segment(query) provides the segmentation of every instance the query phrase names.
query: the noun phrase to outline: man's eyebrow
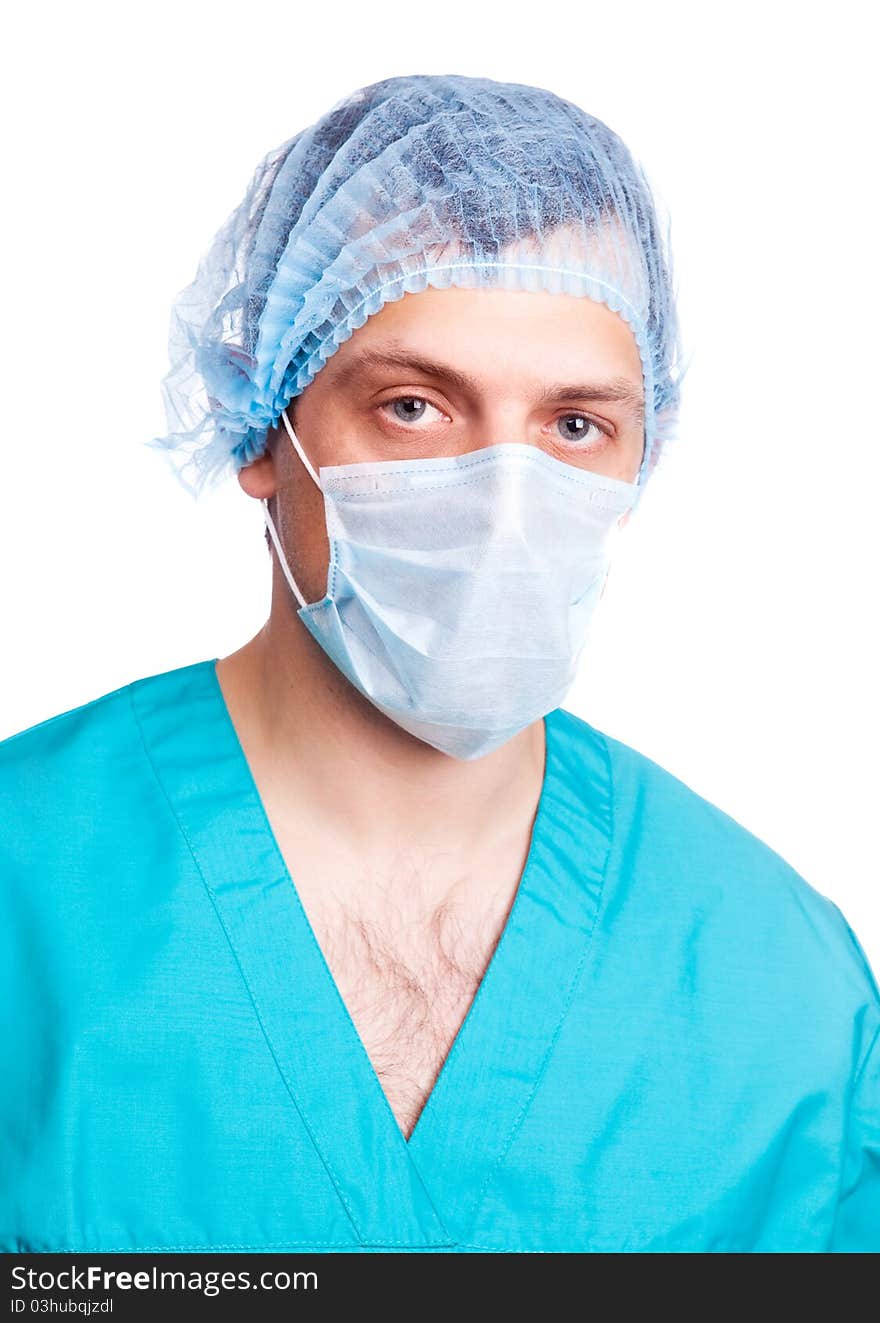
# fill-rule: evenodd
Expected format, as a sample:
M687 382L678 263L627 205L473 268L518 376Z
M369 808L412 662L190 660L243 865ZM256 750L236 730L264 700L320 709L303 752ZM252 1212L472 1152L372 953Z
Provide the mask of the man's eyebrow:
M369 368L408 368L423 375L446 379L463 390L475 392L479 385L475 378L451 366L421 355L389 349L385 350L365 348L355 354L333 374L334 382L338 384L349 383L362 371Z
M544 404L561 402L570 398L587 399L599 402L621 402L637 413L642 413L644 409L644 397L642 387L623 377L616 377L603 381L550 387L540 395L539 402Z
M422 375L446 380L464 391L475 393L479 390L479 382L473 377L448 364L420 355L401 351L365 348L352 356L332 374L336 385L349 383L366 368L409 368ZM622 402L637 412L643 411L644 401L642 388L626 378L617 376L604 381L554 385L544 390L538 398L538 403L551 404L570 399Z

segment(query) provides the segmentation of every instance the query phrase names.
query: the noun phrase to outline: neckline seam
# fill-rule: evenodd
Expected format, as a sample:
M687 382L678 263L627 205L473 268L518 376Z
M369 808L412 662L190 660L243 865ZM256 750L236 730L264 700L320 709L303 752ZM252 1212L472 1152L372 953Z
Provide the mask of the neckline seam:
M265 1043L315 1152L324 1167L360 1245L363 1242L360 1230L334 1171L329 1164L322 1148L315 1139L303 1108L280 1063L265 1024L264 1017L242 965L236 948L218 905L216 896L206 877L190 837L175 808L164 781L156 767L136 704L136 689L140 682L136 681L127 686L132 714L141 744L154 777L190 856L231 952L235 965L255 1012ZM215 671L216 659L206 663L209 679L212 679L227 715L227 724L232 725Z
M589 932L570 983L563 1009L546 1049L531 1089L511 1127L507 1138L498 1156L488 1170L470 1213L471 1225L475 1229L493 1177L502 1165L531 1106L541 1087L562 1030L574 1001L590 956L608 892L607 883L614 840L614 791L610 757L601 732L590 726L590 730L596 733L601 741L608 789L607 808L604 823L597 824L606 841Z
M430 1189L410 1150L409 1143L401 1130L368 1052L323 950L285 858L227 703L217 673L215 659L205 667L213 701L217 707L217 719L222 723L228 739L229 753L243 769L248 791L248 798L259 817L267 844L276 865L277 879L287 891L301 921L299 925L324 972L324 979L346 1025L349 1039L354 1038L353 1045L371 1077L371 1092L378 1095L378 1106L386 1112L403 1152L403 1162L419 1182L438 1226L446 1236L450 1234L435 1202ZM326 1158L323 1149L314 1136L272 1045L267 1029L262 1029L275 1062L305 1124L312 1141L336 1187L359 1238L360 1233ZM256 1010L258 1005L246 977L245 985Z
M545 735L545 764L538 801L530 835L529 846L513 899L509 908L500 934L469 1006L463 1018L409 1139L405 1141L411 1160L415 1161L417 1146L414 1142L421 1128L422 1118L437 1107L432 1105L444 1080L448 1081L450 1072L447 1068L460 1054L463 1049L460 1045L475 1017L473 1013L479 1001L485 1001L487 995L484 991L487 983L494 984L497 980L498 955L510 944L510 935L525 904L532 877L537 868L542 827L548 811L547 806L552 796L552 782L556 776L555 755L555 731L551 732L546 713L543 719ZM496 971L496 977L492 976L493 967ZM448 1092L448 1083L443 1092Z

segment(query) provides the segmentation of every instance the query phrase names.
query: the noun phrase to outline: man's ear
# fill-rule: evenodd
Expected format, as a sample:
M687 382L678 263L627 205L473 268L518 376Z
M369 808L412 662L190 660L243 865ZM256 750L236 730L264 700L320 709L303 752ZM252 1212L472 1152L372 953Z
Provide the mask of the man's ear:
M268 499L275 495L277 490L277 477L274 458L270 445L264 453L240 469L237 475L239 483L245 493L256 499Z

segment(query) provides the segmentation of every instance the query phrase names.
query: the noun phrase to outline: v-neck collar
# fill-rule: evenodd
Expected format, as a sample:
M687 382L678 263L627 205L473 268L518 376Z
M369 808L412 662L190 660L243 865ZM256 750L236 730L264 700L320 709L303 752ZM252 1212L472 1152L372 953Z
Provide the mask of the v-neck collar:
M230 943L269 1051L361 1245L406 1249L448 1248L466 1242L494 1169L504 1158L541 1080L586 958L602 892L611 837L611 787L607 759L601 739L574 739L575 729L592 730L561 708L547 714L544 779L525 867L500 940L409 1140L405 1139L315 936L281 853L223 696L214 658L136 681L131 686L132 703L151 761Z

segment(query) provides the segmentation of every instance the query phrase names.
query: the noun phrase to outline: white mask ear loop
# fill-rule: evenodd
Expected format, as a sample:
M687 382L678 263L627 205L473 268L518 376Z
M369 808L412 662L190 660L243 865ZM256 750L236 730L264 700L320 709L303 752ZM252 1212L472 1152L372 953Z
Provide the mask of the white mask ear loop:
M279 540L274 524L268 509L268 502L264 497L261 501L265 522L276 550L281 568L294 595L302 607L306 608L308 604L295 582ZM301 445L291 426L285 409L281 411L285 425L292 441L303 463L316 485L321 489L320 482L316 473L302 449Z
M291 440L300 458L319 490L321 489L321 484L318 476L303 450L301 444L294 431L291 425L285 408L282 410L281 415Z
M284 552L282 548L272 519L269 513L267 500L262 497L261 502L265 521L275 548L280 565L292 592L302 607L306 607L308 604L297 586L289 568Z

